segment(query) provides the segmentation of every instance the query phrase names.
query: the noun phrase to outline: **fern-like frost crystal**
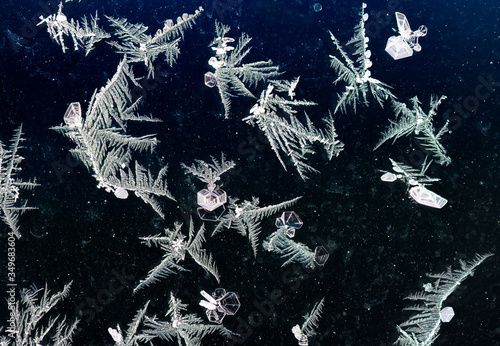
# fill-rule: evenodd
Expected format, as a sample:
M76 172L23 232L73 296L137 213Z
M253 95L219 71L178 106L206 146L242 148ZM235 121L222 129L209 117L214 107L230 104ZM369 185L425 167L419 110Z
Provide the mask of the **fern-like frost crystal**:
M230 45L235 39L224 36L229 32L230 28L216 21L216 37L210 45L216 54L209 61L209 65L213 68L214 72L212 78L205 77L206 86L217 86L224 108L225 118L230 118L230 113L231 97L242 96L256 98L248 88L256 86L260 82L279 75L278 66L273 66L271 60L242 64L242 61L251 49L246 47L251 40L247 34L242 33L236 46L234 47Z
M73 43L74 49L76 52L82 46L85 50L87 56L93 48L95 44L102 40L110 37L110 35L97 25L98 18L96 13L95 17L91 17L90 21L84 16L81 21L76 21L73 19L68 20L67 16L62 11L63 3L61 2L57 13L52 14L45 18L41 16L39 26L45 24L47 25L47 31L51 37L61 47L64 54L68 49L65 42L65 36L70 37Z
M306 163L307 155L315 153L312 147L315 143L325 148L329 161L343 150L343 143L337 137L333 119L331 114L322 120L326 123L326 130L319 130L315 128L309 117L305 113L305 125L300 122L296 116L296 107L304 107L317 105L313 102L304 100L294 100L296 86L298 82L298 78L292 81L271 81L266 90L262 92L260 98L250 111L250 115L242 120L259 128L267 138L272 149L285 170L286 166L280 154L282 151L290 159L303 180L308 180L308 172L319 172L314 168ZM278 94L285 94L284 97Z
M19 204L20 192L23 188L29 190L39 185L34 181L23 181L16 177L21 170L20 163L25 159L18 154L18 150L22 148L21 143L23 141L22 134L22 125L15 132L8 150L2 141L0 141L0 217L9 227L12 232L20 239L21 233L19 232L18 219L19 215L28 210L35 209L24 204Z
M235 229L243 236L248 237L255 257L256 257L259 244L259 237L261 230L260 221L264 218L276 213L295 204L301 197L299 197L273 205L263 207L259 207L259 199L255 197L250 201L244 201L239 203L237 199L229 198L228 212L224 214L218 223L212 235L212 236L224 228L231 229Z
M298 341L300 345L308 345L308 339L316 334L315 330L318 326L319 320L324 307L324 303L325 299L323 297L319 302L314 305L313 309L309 313L304 316L304 322L301 326L297 325L292 328L292 331L295 337Z
M169 19L165 21L163 29L158 29L154 36L147 34L148 27L141 24L131 24L124 18L119 18L107 17L115 31L114 33L120 40L108 43L112 46L117 49L119 53L126 54L128 62L135 62L144 63L148 71L148 77L153 76L155 71L153 63L159 56L163 55L170 68L175 63L180 53L179 42L183 36L185 30L191 28L194 24L196 19L200 16L203 11L202 6L192 14L185 13L175 21Z
M191 219L189 227L189 236L187 241L181 231L182 224L176 223L173 230L166 229L164 235L159 234L140 238L148 247L155 246L159 247L165 251L162 261L148 273L147 277L138 284L134 289L134 293L142 288L170 275L178 271L187 271L178 263L184 260L188 253L195 261L199 265L206 271L214 276L218 282L220 281L219 272L215 265L213 258L202 247L205 237L204 238L205 227L203 226L195 233L194 225Z
M69 138L76 144L76 148L71 150L72 154L84 164L98 182L98 188L103 188L108 192L113 192L117 198L127 198L129 190L150 205L163 219L164 215L155 196L162 196L174 199L168 190L165 178L167 171L167 166L163 167L155 178L148 169L137 163L131 165L133 151L153 151L158 140L152 135L147 135L140 137L133 137L126 134L127 125L128 121L159 121L152 118L135 114L140 99L134 102L130 90L130 84L138 86L137 81L124 58L119 65L115 74L101 90L95 92L88 107L85 118L82 118L80 105L76 102L70 105L64 117L65 125L51 128L62 133Z
M345 114L347 111L347 106L352 107L356 114L357 103L369 104L368 93L383 107L384 100L396 98L390 91L390 86L377 79L371 77L370 67L372 66L371 56L371 52L368 48L369 38L366 36L364 23L368 20L368 15L365 11L366 4L363 3L362 9L360 14L361 18L359 23L355 28L355 35L348 41L347 45L353 45L355 49L353 55L357 58L354 62L342 47L338 39L330 31L330 35L333 42L340 54L341 58L331 55L331 67L335 70L337 77L334 83L342 81L347 84L343 93L338 95L339 99L335 108L334 114L339 110Z
M17 301L13 310L10 310L13 321L5 333L10 337L6 338L7 342L1 344L7 346L12 341L12 346L51 345L71 345L72 337L76 330L78 320L68 325L66 319L57 315L53 317L48 317L50 312L60 301L68 296L71 285L71 282L63 287L63 291L51 295L46 285L44 289L38 289L34 287L27 289L23 289L21 293L21 301Z
M467 277L472 275L477 267L492 254L476 255L475 259L469 262L460 261L461 268L453 270L449 266L446 272L435 274L428 274L428 277L436 280L432 283L425 285L425 290L409 296L405 298L420 303L404 309L417 312L410 319L397 327L400 334L397 343L398 345L411 346L427 346L432 344L438 336L441 323L441 313L443 303L448 297Z
M221 325L205 324L202 319L195 314L186 314L187 304L184 304L178 299L171 294L169 304L169 309L166 314L167 320L161 320L155 316L151 317L146 316L144 323L145 327L144 334L141 335L141 341L148 342L157 338L171 342L174 342L180 346L200 346L203 338L207 335L215 333L219 333L223 336L228 337L236 335Z
M446 97L444 95L438 98L432 95L430 102L430 110L426 114L421 107L421 103L416 96L411 99L412 109L409 109L404 103L393 101L393 107L397 120L393 122L387 131L382 134L382 138L377 144L374 149L375 150L388 140L396 140L401 137L413 134L418 142L426 151L430 152L438 164L445 165L449 165L451 160L441 142L444 135L449 132L448 125L450 121L446 121L445 125L436 133L432 123L434 117L437 113L437 109L442 102Z

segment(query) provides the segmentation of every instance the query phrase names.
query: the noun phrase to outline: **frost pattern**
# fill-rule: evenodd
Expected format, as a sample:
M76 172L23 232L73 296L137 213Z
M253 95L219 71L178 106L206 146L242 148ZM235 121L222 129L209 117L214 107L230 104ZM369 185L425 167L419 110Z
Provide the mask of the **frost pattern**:
M187 253L206 271L214 276L219 283L220 279L218 270L211 255L207 254L206 250L201 248L205 240L204 234L206 229L203 224L195 235L194 222L191 219L189 227L189 236L187 241L181 231L182 223L175 223L173 231L167 228L164 235L158 234L153 236L143 237L139 238L149 247L154 246L161 248L165 252L162 261L154 268L150 271L145 279L140 281L138 285L134 288L134 293L143 288L150 285L171 274L175 273L175 270L180 271L187 271L179 263L185 259Z
M446 121L445 125L436 133L432 123L434 117L437 113L437 109L442 102L447 97L443 95L442 97L431 96L430 103L430 109L427 114L422 110L420 102L416 96L410 99L413 109L409 109L404 103L393 101L393 107L397 120L393 122L387 131L382 134L382 139L376 144L374 151L387 141L391 139L394 141L403 136L414 134L417 140L425 150L431 153L439 164L448 166L451 162L451 158L447 156L447 152L441 143L443 136L449 132L448 125L450 121Z
M38 289L34 287L27 289L23 289L21 293L21 301L17 301L14 310L12 310L14 317L14 328L5 330L9 337L2 340L1 346L11 345L11 340L13 346L58 345L71 345L72 337L76 330L78 319L68 325L65 317L61 319L59 314L54 317L47 317L52 309L63 299L67 297L72 283L65 285L62 291L51 295L46 285L44 289Z
M170 19L165 21L163 29L158 29L154 36L147 34L148 27L142 24L134 24L128 23L126 18L115 18L106 16L115 30L114 34L119 38L119 41L113 41L108 43L119 51L119 53L126 54L128 63L135 62L144 63L148 71L148 77L153 76L155 71L153 63L160 55L164 56L167 63L172 67L180 53L179 42L184 35L184 31L191 28L195 24L195 20L200 16L203 11L202 6L193 14L189 14L185 13L174 22Z
M339 110L345 114L347 111L347 106L352 107L355 114L357 105L363 102L366 106L369 102L368 97L369 92L382 108L385 100L396 98L389 90L391 87L377 79L371 77L371 71L369 70L372 65L371 56L371 52L368 48L369 37L366 37L364 23L368 18L368 14L363 11L367 5L363 3L360 22L356 25L354 36L348 41L347 45L353 45L355 49L353 55L356 56L356 61L352 61L342 47L338 39L330 32L331 38L340 54L342 59L330 54L331 62L331 67L335 70L337 77L334 83L344 81L347 85L344 92L338 95L339 99L335 108L334 113Z
M82 46L85 50L87 56L94 47L95 44L102 40L110 37L111 36L97 25L98 18L97 14L89 20L84 16L80 21L76 21L73 19L68 20L67 16L63 13L62 14L63 3L61 2L57 13L52 14L45 18L41 15L40 18L41 22L37 24L39 26L45 24L47 25L47 31L51 37L61 47L64 54L69 48L66 46L64 37L66 36L70 37L73 43L74 49L76 52Z
M484 255L476 255L474 260L467 262L461 260L460 263L461 268L453 270L449 266L446 272L435 274L427 274L428 277L436 280L431 284L426 286L425 291L412 294L405 298L414 301L421 303L404 309L417 312L409 320L397 326L398 330L400 334L396 344L407 346L424 346L431 345L438 337L441 323L440 314L443 303L454 290L469 276L473 275L475 268L493 254L486 254Z
M224 107L225 118L230 118L230 113L231 97L242 96L256 98L247 87L254 87L260 82L279 75L278 67L273 65L271 60L242 64L242 61L250 51L250 48L245 48L252 39L246 34L242 32L236 47L229 46L235 40L225 36L229 31L229 27L216 21L216 37L210 45L214 51L216 55L209 60L209 64L215 71L216 84Z
M257 253L259 244L259 237L261 230L260 221L264 218L276 213L295 204L301 197L299 197L273 205L263 207L259 207L259 199L253 196L252 201L244 201L239 204L238 199L229 197L228 212L223 215L212 234L212 236L221 231L225 228L230 229L235 229L243 236L248 237L255 257L257 257Z
M148 204L164 219L164 215L155 196L163 196L175 200L168 190L165 178L167 170L166 166L162 168L155 178L152 173L137 162L131 168L132 151L153 151L158 140L152 135L133 137L126 134L127 122L132 121L159 121L153 118L135 115L139 100L133 102L129 84L138 86L137 81L124 58L119 65L115 74L101 90L95 92L89 104L85 118L81 118L80 104L71 104L65 116L65 125L51 127L69 138L78 146L70 151L78 160L82 161L98 182L98 188L103 188L108 192L112 192L119 198L126 198L129 191L133 191L135 195Z
M316 105L314 102L302 100L294 100L295 90L299 78L292 81L271 81L266 90L262 92L258 102L251 108L249 116L242 120L253 126L257 125L267 138L272 149L285 170L286 166L280 154L281 150L291 160L303 180L307 180L309 172L318 172L316 169L306 163L306 155L315 153L311 145L317 143L324 147L329 161L343 150L343 143L337 137L333 119L331 114L322 120L326 123L326 130L317 130L306 113L304 126L296 117L297 112L296 107L304 107ZM278 93L286 93L285 97L278 95Z
M8 150L2 141L0 141L0 217L9 227L18 238L22 237L19 231L18 221L19 215L28 210L35 209L27 206L27 201L22 204L19 203L20 193L21 188L29 190L37 186L36 180L23 181L16 176L21 169L20 165L24 158L18 154L18 150L22 148L21 143L24 139L22 137L22 125L16 129Z

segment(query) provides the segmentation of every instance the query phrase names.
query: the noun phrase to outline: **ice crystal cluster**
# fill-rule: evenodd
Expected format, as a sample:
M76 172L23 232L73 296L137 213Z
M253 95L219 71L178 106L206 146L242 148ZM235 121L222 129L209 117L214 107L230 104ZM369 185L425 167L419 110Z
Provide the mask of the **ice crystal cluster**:
M296 325L292 328L292 332L298 341L298 345L305 346L309 344L308 339L317 334L315 330L318 326L319 320L321 316L324 306L325 299L323 297L319 302L314 305L313 309L309 313L304 316L304 323L300 326Z
M304 244L293 240L296 230L302 227L303 223L295 212L291 211L285 211L280 217L276 219L276 224L277 230L267 237L263 244L264 249L267 251L276 253L282 258L286 258L286 261L281 265L284 266L294 263L300 263L312 268L319 266L323 266L326 262L329 256L329 254L323 246L316 247L314 251Z
M21 237L18 224L19 215L28 210L35 209L32 207L28 207L26 203L20 203L20 193L23 189L28 190L32 189L38 185L35 180L31 181L24 181L17 177L21 169L20 165L24 158L18 154L18 150L22 149L21 142L23 141L22 134L22 125L15 132L9 148L0 140L0 216L3 222L5 222L13 233L19 238Z
M166 321L154 316L150 316L146 315L146 310L149 304L149 300L144 308L139 310L131 323L130 323L125 335L118 324L116 329L108 327L108 331L114 341L116 346L125 346L152 345L152 340L159 339L174 343L180 346L200 346L203 338L210 334L216 333L228 337L235 334L221 325L217 325L204 323L202 319L195 314L185 313L187 309L188 305L183 303L171 293L169 303L169 308L165 315Z
M70 37L72 41L75 52L82 46L85 50L86 55L88 55L94 47L95 44L102 40L110 37L111 35L98 26L98 19L97 14L89 20L84 16L81 21L76 21L73 19L68 19L66 15L62 12L63 3L61 2L57 13L52 14L45 18L41 15L39 26L45 24L47 27L47 31L51 37L62 49L64 54L68 49L65 42L65 37Z
M202 6L192 14L185 13L174 22L172 19L166 20L162 29L158 29L154 35L147 34L148 27L142 24L132 24L128 22L126 18L120 18L106 17L114 29L114 34L118 37L119 41L110 41L109 44L118 50L119 53L125 54L129 63L136 62L144 63L148 71L148 77L153 76L155 71L153 63L160 55L164 56L165 60L170 67L175 63L180 53L179 42L183 36L185 30L191 28L203 11Z
M209 64L214 72L208 72L205 76L206 85L212 87L217 86L224 108L224 114L225 118L229 118L231 114L230 108L232 97L241 96L255 98L254 94L247 88L255 87L260 82L279 75L278 67L273 65L271 60L248 63L242 63L242 60L249 54L250 50L247 46L251 39L247 34L242 33L236 46L232 46L235 40L225 35L231 30L228 26L216 21L216 37L210 46L216 55L209 59Z
M361 103L368 104L369 102L368 96L371 95L378 103L382 107L386 100L396 98L390 90L390 86L372 77L370 69L373 64L370 58L372 53L368 48L369 39L366 35L365 24L369 16L365 11L366 5L364 2L360 14L361 18L358 24L355 28L355 34L346 44L353 45L354 51L355 61L352 60L342 47L337 37L330 31L331 38L335 46L340 54L340 58L330 54L331 62L331 67L335 70L337 77L334 83L342 81L347 84L343 93L339 94L337 104L333 113L340 111L346 114L348 107L352 107L355 114L357 110L357 105Z
M412 109L408 108L404 103L393 101L393 107L396 118L392 123L388 130L382 134L382 138L375 147L375 150L388 140L396 140L401 137L413 134L420 145L434 157L437 163L444 165L450 165L451 159L447 154L447 152L441 142L444 135L449 132L448 124L447 120L445 124L437 133L433 125L433 119L436 114L439 106L446 97L444 95L440 97L432 96L430 102L430 108L427 114L422 109L419 99L415 96L411 100Z
M440 209L447 203L446 199L427 189L427 187L430 183L440 181L440 179L426 176L426 172L432 162L426 163L427 158L423 163L420 172L414 168L403 163L397 162L391 159L389 159L392 164L392 166L394 173L386 171L381 171L385 174L381 175L381 180L387 182L392 182L396 180L400 180L407 184L410 197L414 199L417 203L431 207Z
M167 166L162 167L156 177L147 169L137 162L132 162L132 151L146 151L153 152L157 142L155 135L146 135L139 137L134 137L127 134L128 122L135 121L155 122L159 120L153 118L136 114L139 100L133 101L131 93L131 85L139 85L125 58L120 63L114 76L104 87L94 93L89 103L85 117L82 117L81 107L80 103L71 103L64 117L64 125L51 128L66 136L76 144L76 148L72 149L71 153L84 164L98 182L97 187L103 188L108 192L113 192L117 198L124 199L128 197L128 193L132 192L148 204L163 218L164 216L158 201L154 198L161 196L175 199L168 190L165 178L167 171Z
M214 276L219 283L220 279L218 270L211 255L207 254L206 250L201 248L205 240L204 234L206 229L203 224L196 233L192 219L189 226L189 234L187 239L181 231L182 227L182 223L175 223L173 229L166 229L164 235L160 234L146 237L141 237L142 242L149 247L155 246L161 248L164 252L163 258L159 264L149 272L146 278L142 280L134 289L134 293L146 286L148 286L178 271L183 271L187 270L178 263L184 261L188 253L194 261L206 271Z
M307 155L314 154L313 143L323 147L329 160L338 155L343 149L344 145L338 138L331 114L323 119L327 128L323 130L315 128L309 117L305 114L305 124L301 123L297 117L297 107L306 107L316 105L314 102L294 99L295 91L299 78L289 81L279 80L270 82L266 90L262 92L258 102L251 108L249 116L242 120L253 126L257 126L264 134L268 140L271 147L282 166L286 171L286 165L279 152L284 153L292 162L303 181L308 179L308 173L318 171L307 163Z
M197 196L197 202L199 206L197 210L200 218L205 221L217 221L225 211L225 204L227 201L227 193L217 186L216 182L220 180L220 176L235 167L235 163L230 160L226 160L225 156L222 152L220 161L211 156L212 163L208 163L202 160L196 160L196 164L192 164L190 167L182 163L181 165L185 172L194 176L203 182L207 184L207 188L198 191Z
M424 291L409 295L406 299L417 302L417 304L404 309L416 312L408 321L398 325L399 337L396 344L406 346L429 346L436 340L439 335L439 331L442 320L443 303L456 289L466 278L473 275L475 269L493 254L487 254L483 255L476 255L475 259L468 262L460 261L460 269L452 270L450 265L446 272L426 275L435 281L426 286Z
M16 302L11 311L9 325L6 331L9 338L0 339L0 346L7 346L64 345L71 345L73 333L75 333L78 320L68 324L65 317L61 318L61 315L55 315L50 313L58 303L69 295L69 292L72 282L64 286L63 290L51 295L47 285L42 290L35 287L21 290L21 300Z
M235 198L229 198L228 210L220 219L212 235L213 236L224 229L234 229L244 237L248 237L253 251L254 257L257 257L257 255L259 244L259 236L261 232L261 220L295 204L302 197L298 197L278 204L261 207L259 205L260 203L258 197L253 197L251 201L246 201L239 202L239 200Z

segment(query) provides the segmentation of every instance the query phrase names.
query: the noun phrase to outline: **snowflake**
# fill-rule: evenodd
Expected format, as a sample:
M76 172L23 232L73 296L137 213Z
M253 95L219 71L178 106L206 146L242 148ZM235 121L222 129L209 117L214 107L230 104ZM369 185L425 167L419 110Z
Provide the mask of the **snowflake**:
M176 252L180 252L182 249L184 245L183 239L181 238L178 239L172 242L172 246L173 248Z

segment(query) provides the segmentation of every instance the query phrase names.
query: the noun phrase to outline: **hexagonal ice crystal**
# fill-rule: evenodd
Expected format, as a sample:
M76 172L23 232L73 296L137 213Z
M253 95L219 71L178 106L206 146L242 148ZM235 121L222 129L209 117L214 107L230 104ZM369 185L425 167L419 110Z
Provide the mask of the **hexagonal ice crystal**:
M288 238L293 238L295 235L295 229L291 227L288 227L287 225L285 232L286 236L290 237Z
M320 266L322 266L325 264L329 257L329 254L327 250L322 246L319 246L315 248L314 257L314 262Z
M205 85L211 88L213 88L217 83L215 74L211 72L206 72L204 76L204 81Z
M293 211L286 211L282 213L281 217L277 218L276 221L276 225L277 227L286 226L296 229L298 229L302 227L303 223L302 221L297 214Z
M74 102L69 105L64 115L64 120L65 124L69 127L82 127L81 107L80 103L76 102Z
M454 316L454 311L452 307L444 307L440 312L440 317L441 321L445 323L450 321Z
M411 198L415 200L418 203L427 206L440 209L447 203L447 199L444 198L429 190L423 186L418 185L413 187L409 190L409 194Z
M197 202L199 206L208 211L213 211L227 202L227 196L226 192L221 189L216 189L218 190L211 191L207 189L202 189L204 190L199 191L197 195Z
M226 292L223 288L219 288L211 295L204 291L200 292L203 297L208 300L201 300L199 304L203 307L207 309L206 312L207 318L212 322L220 324L226 315L235 315L241 305L237 296L234 292Z

